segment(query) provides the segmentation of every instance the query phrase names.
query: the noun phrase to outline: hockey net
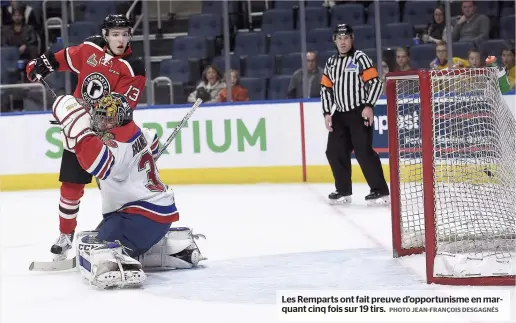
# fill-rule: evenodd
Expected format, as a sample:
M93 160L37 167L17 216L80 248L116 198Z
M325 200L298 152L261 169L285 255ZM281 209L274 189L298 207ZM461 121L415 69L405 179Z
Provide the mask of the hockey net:
M404 73L391 73L387 78L390 165L391 171L391 205L394 257L425 252L427 281L431 283L479 285L515 285L516 267L516 120L499 90L496 68L434 71L420 71Z

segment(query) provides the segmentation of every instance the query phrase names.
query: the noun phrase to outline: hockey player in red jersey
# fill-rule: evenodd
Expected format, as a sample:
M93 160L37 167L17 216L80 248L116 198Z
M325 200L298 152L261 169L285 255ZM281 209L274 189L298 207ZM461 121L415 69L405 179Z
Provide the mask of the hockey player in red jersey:
M130 21L123 15L107 15L102 25L102 36L94 36L87 39L80 45L68 47L55 53L49 51L27 64L26 70L28 79L34 81L43 78L56 71L63 71L77 73L78 77L78 83L73 96L86 102L93 106L103 97L112 92L122 93L127 99L128 103L132 109L136 108L144 89L146 80L144 62L132 55L130 44L132 33L132 27ZM92 182L92 175L81 168L73 149L64 148L59 179L61 183L59 209L59 221L60 236L51 248L55 261L65 259L68 251L71 247L75 229L77 224L76 220L79 210L79 204L84 192L85 185Z

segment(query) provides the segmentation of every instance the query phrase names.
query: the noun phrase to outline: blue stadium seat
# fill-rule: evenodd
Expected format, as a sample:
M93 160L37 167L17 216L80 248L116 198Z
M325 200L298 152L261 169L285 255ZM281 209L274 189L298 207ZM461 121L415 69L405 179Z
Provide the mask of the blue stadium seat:
M302 60L307 58L303 57L301 53L291 53L289 54L283 55L281 58L280 66L280 70L279 74L284 75L292 75L294 72L302 67Z
M467 60L468 58L468 51L473 48L474 48L474 46L472 42L455 42L457 43L452 43L452 53L453 57L457 57L462 58Z
M191 81L189 64L187 60L171 59L165 59L160 62L160 71L159 76L165 76L171 78L172 82L179 83L187 83Z
M407 23L390 23L382 27L382 47L388 47L392 48L401 47L408 47L412 44L413 38L413 31L412 26Z
M220 72L224 74L226 65L225 64L225 57L223 56L217 56L213 58L212 63ZM235 69L241 71L241 68L240 59L238 55L230 55L230 67L231 69Z
M294 25L293 24L293 12L289 10L271 9L264 12L262 18L262 23L261 30L266 33L270 34L276 31L289 30L293 30Z
M90 21L96 23L100 25L105 17L110 14L116 13L116 6L114 2L104 1L88 1L85 5L84 13L84 17L86 21Z
M349 24L354 27L357 25L361 25L365 23L364 6L360 4L345 4L343 5L334 6L331 10L331 26L335 28L338 24L342 24L344 23Z
M326 63L329 58L330 57L336 54L338 52L335 50L323 51L317 53L317 65L323 69L324 69Z
M411 62L412 61L422 62L420 63L422 64L427 64L423 66L425 67L423 68L429 68L429 65L432 60L436 58L436 54L435 45L433 44L418 44L420 45L415 45L411 46L410 51Z
M208 13L222 15L223 11L223 1L217 0L212 1L204 0L202 2L202 13ZM232 14L233 13L237 12L238 5L238 1L230 1L232 0L228 1L228 13Z
M491 40L485 40L481 45L481 53L483 58L485 58L488 56L493 55L499 57L501 56L502 52L503 49L507 47L507 42L501 39L493 39Z
M0 79L1 83L12 83L11 79L12 75L17 69L17 61L19 60L20 56L19 52L17 47L6 46L2 46L0 50Z
M222 16L215 14L196 14L198 15L193 15L189 18L188 33L189 36L193 36L216 37L222 35Z
M204 37L196 36L179 36L174 39L173 45L173 49L172 54L174 59L182 59L186 60L191 59L203 59L208 56L207 43L206 39Z
M328 27L328 10L324 7L317 8L315 7L309 7L305 9L305 14L306 30L310 30L316 28ZM297 24L299 30L299 20Z
M334 49L335 45L332 39L333 29L331 28L315 28L317 29L307 30L306 38L307 48L308 51L324 51Z
M476 2L477 8L477 12L481 13L490 17L498 17L499 11L499 5L498 1L478 1Z
M100 33L99 25L93 22L89 21L78 21L70 24L68 29L69 35L69 42L73 44L79 44L83 42L86 38L96 34Z
M512 15L502 17L500 20L500 35L502 39L513 40L515 39L515 27L516 15L512 14Z
M274 3L274 9L291 10L295 7L298 6L299 6L299 1L287 0L276 0Z
M44 79L47 82L51 89L53 89L56 93L65 91L65 73L52 73Z
M376 43L375 32L373 26L366 25L362 25L360 26L353 26L354 32L354 43L357 48L371 48L376 47Z
M403 22L410 24L411 26L418 25L425 25L432 21L433 21L433 14L435 9L437 5L437 1L407 1L404 8Z
M266 34L261 32L238 32L236 35L234 53L240 56L250 55L267 54L267 49Z
M500 17L503 17L513 15L515 14L515 8L513 7L502 7L500 15Z
M376 48L368 48L361 50L371 59L374 66L378 67L377 60L377 53Z
M309 7L318 7L322 6L324 1L320 0L306 0L306 6Z
M301 47L300 32L298 31L278 31L271 34L270 45L269 53L273 55L280 55L295 52L301 51Z
M250 101L262 100L266 100L266 80L262 78L250 77L241 77L240 80L240 84L247 89Z
M7 68L15 67L17 66L17 62L19 59L20 55L17 47L11 46L2 46L0 50L0 60L2 69Z
M263 78L268 78L272 77L275 73L275 61L274 56L270 55L265 54L252 56L247 57L246 62L245 75L246 77Z
M287 99L288 91L288 87L292 76L284 75L276 75L269 80L269 83L267 95L267 99L272 100L276 100Z
M384 1L386 2L380 2L380 22L382 26L389 23L395 23L400 22L400 15L399 6L398 2ZM375 19L375 8L374 4L369 6L368 18L367 20L368 24L374 25Z

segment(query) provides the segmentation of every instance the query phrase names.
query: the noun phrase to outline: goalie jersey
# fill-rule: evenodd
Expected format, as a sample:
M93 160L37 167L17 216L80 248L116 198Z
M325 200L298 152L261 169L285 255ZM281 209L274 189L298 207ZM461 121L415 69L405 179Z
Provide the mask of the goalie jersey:
M95 136L87 136L75 145L75 151L82 168L100 180L100 184L102 199L102 212L105 217L114 212L120 212L141 215L160 223L171 223L179 220L179 215L175 206L173 190L161 182L154 158L158 152L159 140L155 132L145 128L141 129L132 121L125 126L114 128L105 133L102 138Z

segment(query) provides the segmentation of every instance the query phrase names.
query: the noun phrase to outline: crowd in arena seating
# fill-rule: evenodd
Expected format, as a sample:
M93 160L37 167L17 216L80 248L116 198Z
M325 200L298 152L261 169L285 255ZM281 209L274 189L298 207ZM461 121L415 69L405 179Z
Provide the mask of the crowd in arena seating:
M442 1L380 1L380 12L382 55L377 62L375 27L375 5L373 1L353 1L307 0L305 9L306 43L306 56L301 56L301 42L299 1L256 1L252 1L250 8L247 1L230 1L228 8L230 24L230 71L232 101L274 100L292 98L303 98L306 92L311 99L319 96L319 83L325 61L336 52L331 37L335 24L347 22L355 29L355 46L371 57L375 64L381 64L382 75L389 71L402 71L425 68L438 69L464 67L483 67L487 55L495 55L504 66L513 88L515 83L514 50L515 9L513 1L452 1L451 6L451 31L446 30L446 12ZM226 102L227 98L223 36L222 2L203 0L198 14L189 15L185 30L174 30L179 24L174 15L158 29L151 29L151 53L144 53L140 27L132 41L133 51L140 56L152 56L151 78L167 77L174 88L174 103L192 102L201 97L207 102ZM42 1L2 1L2 16L1 84L26 82L22 73L25 63L49 48L57 51L63 46L53 34L49 37L43 32ZM99 32L99 18L120 9L111 2L73 1L82 4L81 14L76 14L68 29L70 44L78 44L86 37ZM2 111L41 109L42 102L30 103L31 93L2 90ZM171 103L168 87L156 82L155 87L156 103ZM59 95L65 90L63 73L54 73L48 81ZM447 62L447 41L452 43L453 62ZM303 81L303 59L308 82ZM125 1L124 13L133 1ZM72 76L72 90L75 85Z

